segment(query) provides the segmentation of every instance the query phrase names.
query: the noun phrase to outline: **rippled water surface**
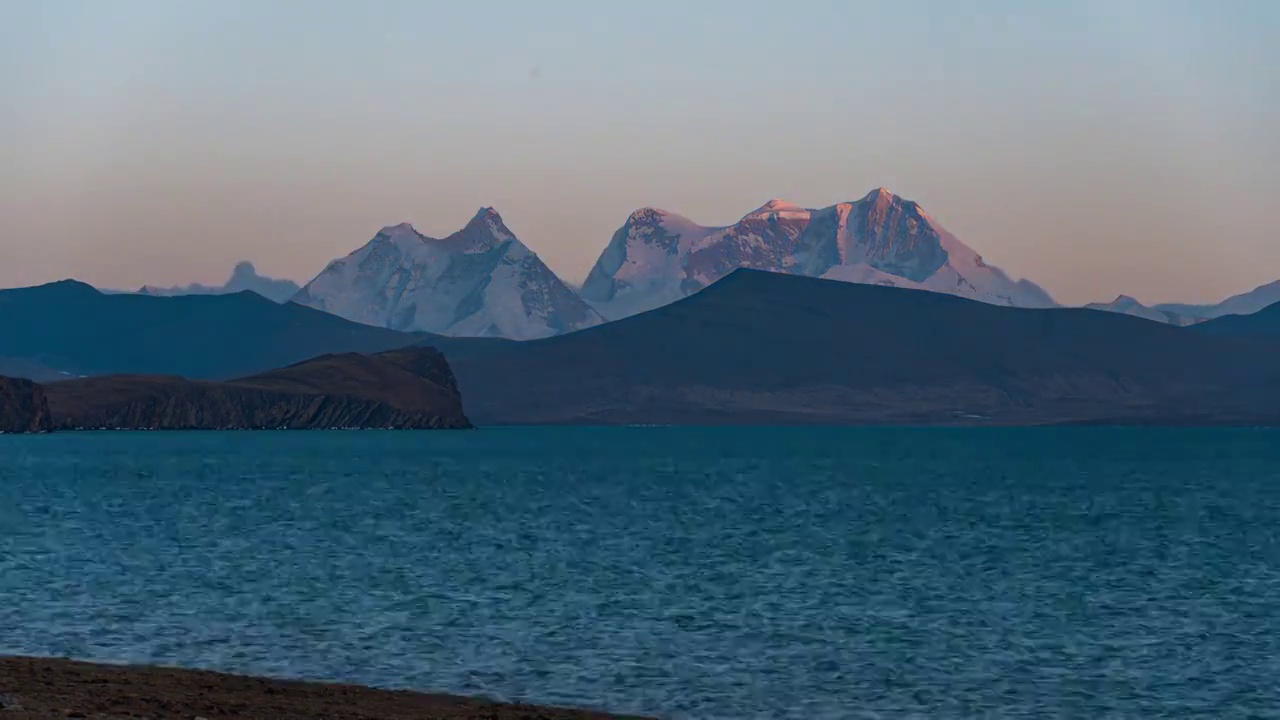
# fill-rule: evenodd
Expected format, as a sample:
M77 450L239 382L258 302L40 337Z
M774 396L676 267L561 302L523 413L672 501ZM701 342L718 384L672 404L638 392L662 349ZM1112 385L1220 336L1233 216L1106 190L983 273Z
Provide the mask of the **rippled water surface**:
M629 429L514 429L429 433L133 433L0 437L0 652L163 664L435 690L689 718L1007 717L1275 717L1280 698L1280 433L1256 430L749 430Z

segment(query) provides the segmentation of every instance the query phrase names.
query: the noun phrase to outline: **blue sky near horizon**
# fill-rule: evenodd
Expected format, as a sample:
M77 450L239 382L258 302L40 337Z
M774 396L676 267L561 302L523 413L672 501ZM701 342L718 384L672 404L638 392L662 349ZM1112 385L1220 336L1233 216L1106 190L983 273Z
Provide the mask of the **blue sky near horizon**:
M386 225L408 220L427 234L446 234L488 204L565 279L580 280L630 211L656 205L707 224L728 223L774 196L813 207L855 198L880 185L919 202L954 234L1015 276L1030 277L1065 302L1104 301L1123 291L1147 301L1210 301L1280 278L1280 238L1269 212L1280 191L1280 4L1266 0L1063 2L905 0L893 3L651 0L641 5L562 0L540 2L133 0L0 0L0 74L7 100L0 109L0 287L73 277L110 287L222 281L236 260L252 259L262 272L303 281Z

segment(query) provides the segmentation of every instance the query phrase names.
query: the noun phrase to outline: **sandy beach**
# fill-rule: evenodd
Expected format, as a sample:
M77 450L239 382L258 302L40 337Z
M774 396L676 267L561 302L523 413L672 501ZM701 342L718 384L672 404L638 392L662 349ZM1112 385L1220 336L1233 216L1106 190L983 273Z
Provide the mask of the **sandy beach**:
M0 720L43 720L47 718L84 718L88 720L159 719L176 718L302 720L406 720L411 719L468 720L604 720L620 716L576 710L500 704L484 700L429 693L378 690L360 686L289 681L180 669L106 665L60 659L0 657Z

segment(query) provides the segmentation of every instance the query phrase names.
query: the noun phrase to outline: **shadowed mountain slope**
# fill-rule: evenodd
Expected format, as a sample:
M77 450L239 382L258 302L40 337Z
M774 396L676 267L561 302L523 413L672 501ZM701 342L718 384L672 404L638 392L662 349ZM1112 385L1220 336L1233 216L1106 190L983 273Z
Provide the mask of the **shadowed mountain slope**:
M1195 326L1195 330L1203 333L1215 335L1257 336L1273 336L1280 339L1280 302L1251 314L1228 315L1215 318Z
M174 297L104 294L81 282L64 281L36 287L0 291L0 356L15 374L28 374L24 369L38 368L37 379L48 379L55 373L83 376L123 373L175 375L201 379L222 379L265 371L328 353L385 351L419 342L428 337L362 325L295 304L278 304L251 292L222 295L193 295Z
M564 336L525 343L443 344L467 401L470 415L477 423L1045 423L1078 422L1207 423L1270 422L1280 417L1280 368L1272 360L1280 345L1255 339L1217 338L1124 315L1077 309L1021 309L976 302L944 294L741 270L685 300L616 322Z

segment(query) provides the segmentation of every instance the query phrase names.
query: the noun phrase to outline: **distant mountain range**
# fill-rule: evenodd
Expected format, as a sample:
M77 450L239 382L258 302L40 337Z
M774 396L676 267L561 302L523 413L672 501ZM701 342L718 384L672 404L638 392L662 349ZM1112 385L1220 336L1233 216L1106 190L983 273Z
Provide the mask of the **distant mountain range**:
M1111 303L1095 303L1085 307L1127 314L1176 325L1191 325L1211 319L1232 315L1249 315L1280 302L1280 280L1259 287L1251 291L1233 296L1219 303L1202 305L1188 304L1161 304L1149 307L1128 296L1121 296Z
M1087 309L1099 310L1128 315L1177 326L1187 326L1202 321L1203 317L1193 317L1179 314L1174 312L1146 306L1131 296L1122 295L1109 303L1093 303L1083 306Z
M877 285L932 290L1001 305L1024 307L1051 307L1055 303L1045 291L1029 281L1015 281L946 231L915 202L908 201L881 188L856 201L810 210L775 199L727 227L708 227L663 210L648 208L635 212L614 236L583 285L582 296L607 318L615 319L656 308L701 290L737 269L744 268Z
M358 322L404 331L424 331L448 335L524 339L545 337L599 324L604 320L534 254L507 227L493 208L482 208L462 230L443 239L427 238L408 224L386 227L364 246L345 257L332 262L294 297L295 302Z
M1042 308L1057 306L1049 294L1029 280L1014 280L952 235L916 203L879 188L858 200L812 210L774 199L728 226L705 226L661 209L645 208L632 213L609 242L580 288L564 282L506 226L494 208L482 208L463 229L443 239L428 238L406 223L385 227L362 247L332 262L305 286L258 275L251 263L240 263L224 286L144 287L138 293L165 296L251 291L278 302L292 301L359 323L403 331L463 337L542 338L579 330L677 301L742 268L869 284L935 291L1004 306ZM1179 326L1191 325L1221 315L1252 313L1280 300L1280 280L1214 305L1145 305L1128 295L1086 307Z
M662 306L698 291L740 267L949 293L997 304L1027 307L1049 307L1055 304L1048 294L1030 281L1014 281L950 234L915 204L880 188L860 200L813 211L774 199L727 228L702 226L675 214L647 207L632 214L611 240L579 291L563 282L505 226L497 211L483 207L463 230L442 240L425 237L408 224L386 227L362 248L332 263L294 298L296 302L359 322L406 331L426 331L445 335L533 339L566 333Z
M179 375L200 380L251 376L319 355L355 352L369 354L416 344L441 350L455 375L467 416L479 424L567 423L642 424L754 423L985 424L1110 423L1280 424L1280 305L1248 317L1227 317L1184 328L1088 309L1025 309L980 302L945 294L739 269L703 290L663 307L568 334L523 342L407 333L361 325L294 303L276 304L254 294L179 297L111 296L74 281L0 293L0 357L70 375ZM151 379L138 386L131 381L52 383L48 390L55 413L70 400L58 391L89 397L149 397L147 408L196 395L204 402L258 403L247 396ZM275 401L241 410L206 411L210 419L240 421ZM180 419L187 410L173 408L162 416Z
M1280 301L1259 311L1249 314L1223 315L1193 326L1196 331L1208 334L1244 336L1268 336L1280 338Z
M119 373L176 375L196 379L226 379L262 372L329 353L385 351L416 343L427 337L362 325L292 303L278 304L250 291L227 295L191 295L172 297L103 293L81 282L65 281L32 288L0 290L0 372L43 380Z
M255 267L251 262L244 261L236 264L228 281L220 286L209 286L198 284L175 287L160 287L148 285L136 290L137 294L159 296L232 294L247 291L253 292L273 301L282 303L291 299L301 288L291 280L270 278L258 274Z
M1207 305L1165 304L1155 306L1160 310L1176 313L1186 316L1209 319L1232 315L1245 315L1252 314L1280 302L1280 280L1258 287L1251 291L1233 296L1217 304Z

